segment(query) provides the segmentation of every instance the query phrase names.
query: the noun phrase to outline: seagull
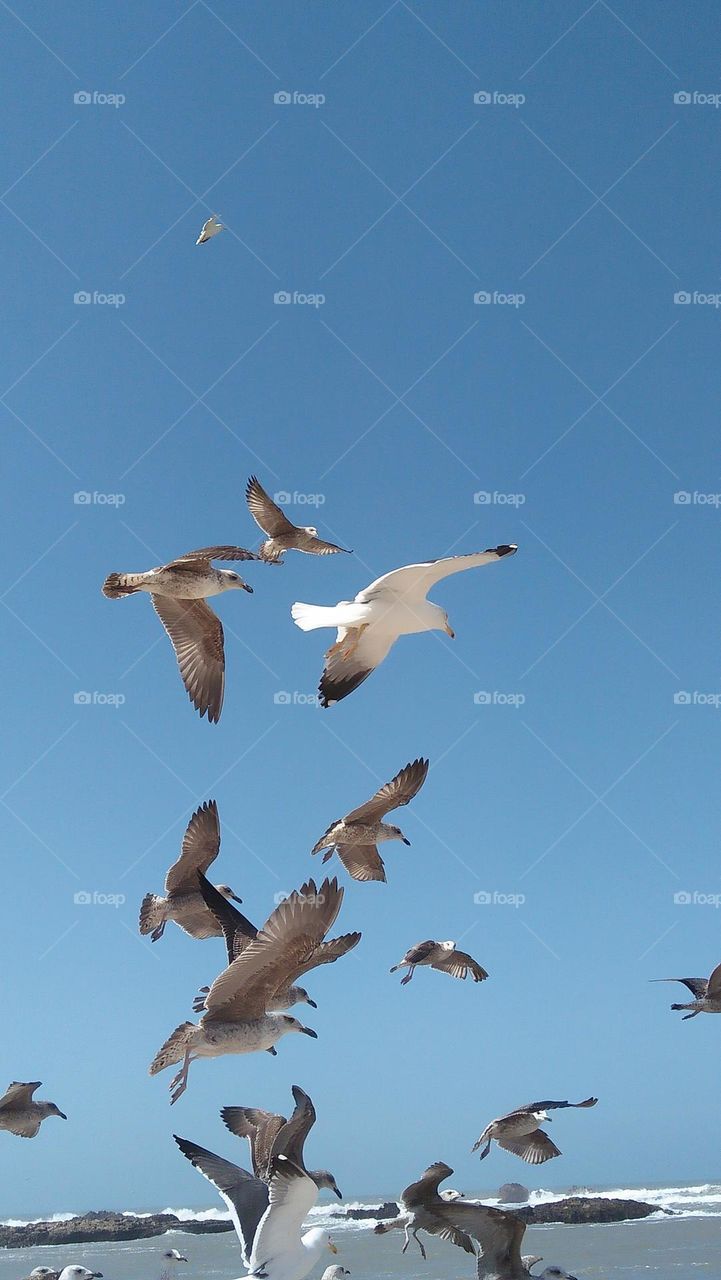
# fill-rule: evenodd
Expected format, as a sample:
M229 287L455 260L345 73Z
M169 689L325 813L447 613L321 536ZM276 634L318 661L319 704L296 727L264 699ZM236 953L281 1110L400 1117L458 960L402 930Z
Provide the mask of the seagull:
M317 1200L318 1187L308 1173L281 1154L274 1158L268 1184L245 1170L182 1138L174 1136L179 1149L219 1191L228 1208L240 1244L243 1264L250 1273L271 1280L301 1280L316 1263L325 1246L338 1253L328 1234L319 1228L299 1236L301 1224Z
M59 1280L60 1271L46 1266L39 1266L34 1268L24 1280Z
M407 984L412 978L416 965L426 965L464 981L469 971L474 982L481 982L489 976L486 970L467 953L456 949L456 943L452 940L438 942L431 939L416 944L407 951L401 961L390 969L390 974L407 965L408 971L401 981L401 985Z
M401 1214L390 1222L378 1223L374 1228L375 1234L383 1234L396 1229L402 1229L406 1235L402 1253L409 1247L411 1234L415 1240L425 1261L426 1255L425 1249L417 1234L420 1230L436 1235L473 1254L476 1252L470 1238L470 1226L464 1226L459 1219L462 1214L465 1222L472 1221L467 1211L473 1202L443 1199L438 1190L439 1184L453 1173L453 1169L443 1162L436 1162L428 1167L417 1181L405 1188L400 1199Z
M188 1022L180 1024L157 1053L149 1069L151 1076L182 1061L182 1067L170 1083L172 1105L186 1089L190 1063L197 1058L249 1053L265 1050L275 1053L274 1044L286 1033L299 1032L316 1039L318 1034L290 1015L268 1010L278 991L287 989L311 958L337 917L344 896L335 879L321 883L319 890L311 879L277 906L253 942L214 980L205 1002L206 1010L198 1025Z
M223 628L217 616L206 602L206 598L233 589L254 590L239 575L230 570L212 568L212 560L240 561L258 559L252 552L236 546L216 546L198 549L165 564L141 573L110 573L101 589L107 598L117 599L142 591L150 593L153 605L173 645L182 679L191 701L202 717L207 714L209 722L217 722L220 717L224 695L225 665Z
M161 937L169 920L175 921L189 936L200 939L222 935L222 928L206 905L198 889L197 875L206 871L217 856L220 845L220 831L217 805L213 799L201 805L192 815L183 838L180 856L167 873L165 884L165 898L149 892L143 899L140 910L139 930L142 936L150 933L153 943ZM216 890L223 900L242 901L227 884L217 885Z
M217 219L216 215L212 215L206 221L203 226L195 245L199 245L207 242L225 228Z
M321 1280L342 1280L342 1277L351 1275L350 1270L339 1265L331 1265L324 1270Z
M712 1013L721 1013L721 963L713 971L708 979L702 978L679 978L657 979L651 981L675 981L680 982L688 988L694 997L693 1002L684 1004L675 1003L670 1006L673 1011L686 1010L693 1010L681 1020L688 1020L703 1012Z
M545 1132L539 1128L540 1124L551 1120L547 1112L554 1109L594 1107L599 1099L590 1097L576 1104L565 1101L545 1101L533 1103L515 1110L491 1122L484 1130L471 1149L472 1153L483 1146L480 1156L481 1160L488 1155L493 1139L503 1149L516 1155L528 1163L537 1165L562 1154Z
M292 549L313 555L331 555L341 552L352 554L346 549L322 539L314 526L297 526L291 522L280 507L273 501L255 476L250 476L246 489L246 501L252 516L262 531L267 535L258 552L259 558L268 563L281 564L285 552Z
M477 1259L477 1280L527 1280L530 1275L536 1280L577 1280L574 1276L557 1266L547 1267L541 1274L532 1272L532 1267L544 1259L534 1255L521 1256L521 1248L526 1229L525 1224L512 1213L488 1206L479 1206L475 1237L480 1247Z
M343 1198L333 1174L326 1170L306 1170L304 1158L304 1145L308 1135L316 1120L316 1112L311 1099L300 1087L295 1085L291 1088L296 1106L289 1121L281 1115L254 1108L227 1106L221 1109L221 1118L231 1133L240 1138L248 1138L254 1175L268 1185L272 1174L273 1159L280 1154L287 1156L293 1163L309 1174L319 1190L325 1188L332 1190L339 1200Z
M356 595L353 601L340 601L336 606L326 607L297 602L292 605L291 617L303 632L325 627L337 627L337 640L325 654L326 660L319 687L321 706L328 707L343 699L356 689L385 658L399 636L440 629L454 639L446 610L426 599L427 592L438 582L450 575L497 561L516 552L517 548L514 544L498 546L485 551L433 560L398 568L377 579Z
M33 1095L42 1083L37 1082L12 1082L5 1093L0 1099L0 1130L5 1130L19 1137L32 1138L38 1134L42 1122L51 1115L67 1120L67 1116L53 1102L33 1101Z
M177 1250L173 1248L164 1252L163 1257L168 1260L177 1263L182 1262L187 1264L188 1259Z
M376 845L380 842L399 838L407 846L411 844L399 827L383 822L384 815L396 808L408 804L415 796L425 782L429 765L428 759L419 758L404 767L391 781L383 785L369 800L340 819L334 821L312 849L312 855L326 849L322 862L326 863L335 851L352 878L359 881L386 881L384 864Z
M84 1267L77 1265L73 1265L64 1268L60 1273L59 1280L102 1280L103 1273L90 1271Z
M257 936L258 930L217 891L202 874L198 872L198 881L202 897L223 931L225 938L229 965L233 962ZM340 936L320 944L296 977L323 964L334 962L358 944L362 935L357 932ZM295 1003L305 1003L316 1009L317 1005L305 989L294 982L280 987L268 1005L268 1012L275 1012L292 1007ZM201 993L193 1003L194 1012L201 1012L205 1007L205 996L210 988L200 988Z

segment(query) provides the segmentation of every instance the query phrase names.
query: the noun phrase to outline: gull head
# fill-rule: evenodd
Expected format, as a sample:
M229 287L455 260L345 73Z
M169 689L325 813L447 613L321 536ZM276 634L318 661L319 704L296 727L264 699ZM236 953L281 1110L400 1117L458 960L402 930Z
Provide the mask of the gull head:
M291 1032L298 1032L317 1039L317 1033L312 1029L304 1025L296 1018L290 1015L280 1015L280 1019L283 1027L283 1034Z
M292 985L289 990L289 1004L301 1003L305 1003L317 1010L317 1004L310 996L306 989L296 985Z
M305 526L303 530L313 538L318 538L319 536L317 528L313 526Z
M339 1200L342 1200L342 1194L336 1182L334 1175L329 1170L319 1170L312 1172L311 1176L319 1189L329 1189L336 1195Z
M242 899L233 891L231 887L225 884L220 884L215 886L218 892L222 894L225 898L236 902L242 904Z
M188 1260L185 1256L181 1255L177 1249L171 1249L164 1252L163 1257L166 1259L178 1262L187 1262Z
M464 1198L464 1193L454 1189L449 1188L439 1193L442 1199L448 1202L452 1202Z
M73 1265L63 1269L60 1274L60 1280L102 1280L102 1273L98 1272L93 1272L79 1265Z
M549 1116L548 1112L544 1110L540 1110L533 1113L535 1119L540 1123L548 1123L552 1122L552 1118Z
M453 951L456 945L455 940L447 940L443 941L439 944L442 949L446 951Z
M576 1278L558 1266L546 1267L539 1277L539 1280L576 1280Z
M253 588L243 580L241 576L232 570L218 570L222 577L222 590L241 589L249 593L253 594Z
M399 827L391 825L389 829L392 834L392 838L400 839L405 845L410 846L411 842L407 838Z
M65 1120L67 1120L67 1115L60 1110L57 1105L51 1102L41 1103L43 1118L51 1116L56 1116Z
M321 1280L342 1280L342 1277L351 1275L349 1270L337 1264L332 1264L324 1270Z

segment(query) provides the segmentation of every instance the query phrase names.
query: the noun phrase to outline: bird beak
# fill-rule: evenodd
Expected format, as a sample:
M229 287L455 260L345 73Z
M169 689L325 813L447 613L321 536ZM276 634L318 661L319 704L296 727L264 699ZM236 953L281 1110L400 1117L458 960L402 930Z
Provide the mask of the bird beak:
M240 904L242 904L243 901L241 897L234 893L231 893L230 896L232 900Z
M241 584L243 589L248 593L253 594L253 589L248 583L242 582Z
M447 622L444 628L445 633L452 639L456 638L455 637L455 633Z
M58 1111L58 1116L64 1120L67 1120L67 1116L65 1113L59 1112Z
M332 1241L328 1241L328 1246L329 1250L336 1256L338 1252L337 1248Z
M342 1200L342 1194L340 1190L337 1186L334 1186L333 1190L339 1200Z
M406 837L402 837L403 842L405 845L410 847L411 843Z
M318 1007L317 1003L309 997L306 1002L309 1006L315 1009L319 1008Z
M317 1039L318 1037L316 1032L310 1028L303 1026L300 1029L302 1033L307 1035L312 1038Z

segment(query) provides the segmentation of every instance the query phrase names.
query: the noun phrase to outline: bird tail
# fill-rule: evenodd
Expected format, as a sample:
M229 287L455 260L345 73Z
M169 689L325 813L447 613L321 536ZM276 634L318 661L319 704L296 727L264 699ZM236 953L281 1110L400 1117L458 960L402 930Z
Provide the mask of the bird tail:
M334 607L318 606L301 602L295 602L291 608L292 619L301 630L308 631L324 627L335 627L337 624L335 615L336 611Z
M196 1030L195 1024L187 1021L177 1027L158 1052L150 1065L149 1074L154 1075L168 1067L181 1062L192 1037L192 1033Z
M141 935L146 935L150 933L160 926L163 922L163 917L159 908L160 900L154 893L147 893L143 899L140 907L139 924L139 930Z
M109 574L102 586L102 592L108 598L112 599L121 598L139 591L138 583L142 580L143 574L122 574L115 572Z

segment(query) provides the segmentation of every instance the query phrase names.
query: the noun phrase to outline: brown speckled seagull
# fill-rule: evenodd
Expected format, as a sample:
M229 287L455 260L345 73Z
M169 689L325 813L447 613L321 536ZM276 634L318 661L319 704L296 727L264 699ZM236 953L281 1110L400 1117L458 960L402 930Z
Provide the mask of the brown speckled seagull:
M407 965L408 971L401 981L402 986L411 981L416 966L425 965L464 981L469 973L475 983L483 981L489 976L486 970L466 952L458 950L453 940L441 941L428 940L416 944L407 951L401 961L390 969L390 974Z
M241 547L220 545L198 549L144 573L110 573L101 589L107 598L118 599L141 591L149 593L154 607L173 645L182 679L191 701L200 714L213 723L219 720L223 703L225 676L224 636L220 620L206 602L206 598L239 588L252 594L253 589L234 571L212 567L212 560L238 561L257 560L256 554Z
M670 1006L673 1011L690 1010L682 1020L688 1020L703 1012L714 1013L721 1013L721 963L713 971L708 979L704 978L679 978L655 979L651 981L666 982L678 981L688 988L694 998L692 1002L684 1004L675 1003Z
M5 1130L19 1137L32 1138L38 1134L42 1122L51 1115L67 1120L67 1116L52 1102L33 1101L33 1095L40 1086L40 1082L12 1082L5 1093L0 1099L0 1130Z
M429 765L428 760L420 758L405 766L390 782L383 785L373 797L341 819L334 821L312 849L312 855L326 849L322 862L326 863L335 851L352 878L359 881L386 881L384 864L377 847L380 842L397 839L411 845L399 827L383 822L384 815L396 808L408 804L416 795L425 781Z
M292 549L313 555L330 555L342 552L349 553L346 549L322 539L314 526L297 526L290 521L282 509L273 501L254 475L247 480L246 499L251 515L267 537L259 549L258 555L265 562L279 564L285 552Z
M488 1155L493 1139L503 1149L534 1165L540 1164L561 1154L559 1149L539 1126L544 1122L550 1122L548 1110L574 1108L588 1108L596 1105L598 1098L590 1097L576 1104L565 1101L540 1101L517 1109L491 1122L484 1130L471 1149L473 1153L481 1147L480 1159Z
M197 872L206 872L217 856L220 848L220 829L217 805L213 799L199 807L191 817L183 838L180 856L167 872L164 897L149 893L143 899L140 911L139 930L142 935L150 934L153 943L161 937L168 921L174 921L190 936L199 939L222 935L222 927L208 908L199 890ZM242 901L226 883L215 887L223 900Z

